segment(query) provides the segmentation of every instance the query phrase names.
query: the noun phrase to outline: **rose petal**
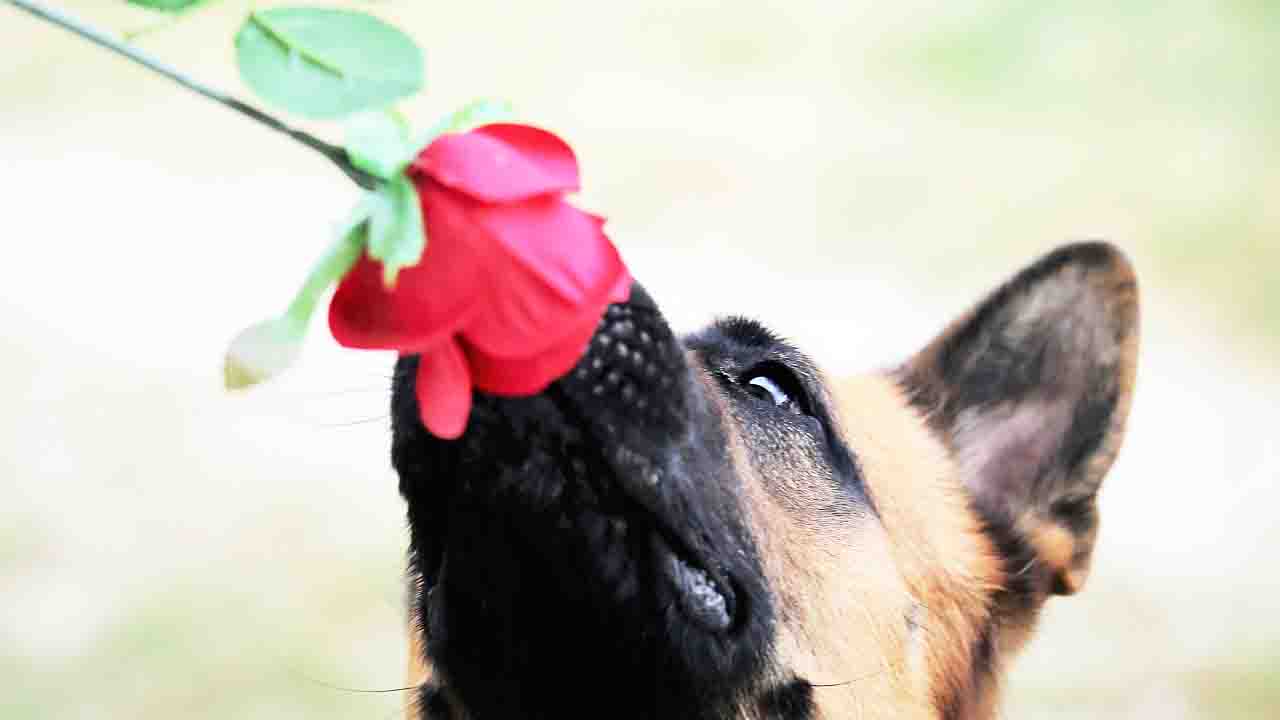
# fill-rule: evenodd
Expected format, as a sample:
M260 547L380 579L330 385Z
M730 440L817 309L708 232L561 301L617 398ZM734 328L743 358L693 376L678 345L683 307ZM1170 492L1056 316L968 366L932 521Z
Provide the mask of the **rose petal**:
M580 305L593 300L605 285L611 287L626 270L615 247L603 231L601 219L554 197L545 197L505 206L478 206L472 216L510 255L568 302Z
M478 208L473 216L503 248L516 248L505 266L495 266L492 294L461 331L469 343L494 356L523 357L541 352L555 344L580 322L585 313L597 319L621 283L630 286L630 277L616 250L600 230L599 220L553 198L539 198L515 206Z
M505 208L484 208L476 211L475 218L517 260L536 273L565 300L579 304L594 301L603 288L612 287L618 276L627 271L616 249L604 233L604 220L553 197L542 197Z
M610 303L625 303L629 298L634 281L628 270L624 267L624 271L617 279L607 298Z
M496 395L527 396L539 393L554 381L572 370L587 349L599 320L599 313L574 328L555 345L535 355L521 358L502 357L491 355L472 345L463 343L475 385L479 389Z
M495 290L458 331L468 342L491 354L504 357L527 356L542 351L559 340L582 312L547 290L540 280L518 267L501 275L502 289Z
M420 263L400 271L394 289L388 291L384 284L381 264L364 255L340 283L330 305L329 321L332 334L340 345L357 348L390 349L412 352L432 346L464 324L485 295L486 263L492 263L495 253L502 254L468 216L472 201L434 183L426 182L420 188L428 241Z
M450 339L421 354L416 381L416 393L422 423L431 434L442 439L456 439L464 433L472 404L472 382L467 360L457 342Z
M626 302L630 295L631 287L634 281L624 262L619 257L618 261L621 271L617 275L613 287L608 294L609 303L619 303ZM591 213L587 213L596 223L603 235L603 226L606 221L603 217ZM617 253L616 246L613 246L614 252Z
M413 164L414 169L451 188L488 203L510 203L536 196L576 191L579 186L578 166L572 150L559 137L540 129L518 124L492 124L466 133L442 135L425 148Z

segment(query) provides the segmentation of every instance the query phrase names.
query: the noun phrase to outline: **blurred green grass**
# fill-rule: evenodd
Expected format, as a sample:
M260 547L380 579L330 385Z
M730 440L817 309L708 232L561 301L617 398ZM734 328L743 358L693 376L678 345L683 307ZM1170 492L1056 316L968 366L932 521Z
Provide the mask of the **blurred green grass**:
M1280 705L1280 659L1272 657L1248 663L1239 663L1237 667L1187 674L1182 680L1187 686L1195 689L1197 698L1196 706L1198 710L1224 720L1254 720L1271 716Z
M1280 218L1274 201L1280 189L1280 92L1280 5L1259 0L1200 3L1022 2L991 2L964 9L964 18L921 29L918 41L908 42L899 56L917 70L913 79L930 92L948 98L969 111L1022 115L1024 119L1070 134L1090 125L1185 128L1214 132L1234 160L1229 177L1195 177L1208 201L1183 203L1166 197L1159 183L1142 188L1155 223L1143 257L1194 294L1205 298L1234 322L1237 332L1259 335L1268 349L1276 350L1280 334ZM1182 150L1170 142L1170 156Z

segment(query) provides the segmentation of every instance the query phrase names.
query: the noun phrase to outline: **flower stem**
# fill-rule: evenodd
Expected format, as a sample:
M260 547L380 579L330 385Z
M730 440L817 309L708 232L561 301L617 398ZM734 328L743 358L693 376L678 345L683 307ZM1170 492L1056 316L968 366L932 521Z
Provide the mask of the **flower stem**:
M334 284L342 279L364 253L366 244L365 221L362 217L356 224L342 233L313 267L283 316L301 336L324 293Z
M339 167L350 179L363 188L372 189L381 184L378 179L353 165L344 149L290 126L273 116L188 76L144 52L121 41L69 14L31 0L6 0L11 4L39 18L58 26L164 76L190 90L252 119L322 154Z

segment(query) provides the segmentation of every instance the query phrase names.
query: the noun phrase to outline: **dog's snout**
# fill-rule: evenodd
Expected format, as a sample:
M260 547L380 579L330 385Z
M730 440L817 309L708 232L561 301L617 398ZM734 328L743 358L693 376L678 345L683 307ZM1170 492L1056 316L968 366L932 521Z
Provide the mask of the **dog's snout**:
M635 284L628 302L611 305L601 320L586 352L577 365L561 382L561 389L582 407L591 407L592 422L615 434L630 428L648 433L661 429L669 432L683 425L687 414L686 394L680 386L689 375L682 347L649 295L640 284Z
M623 656L613 666L575 665L586 685L608 697L640 675L644 686L665 688L631 717L672 717L660 707L681 707L710 688L732 685L753 672L756 644L770 618L752 545L739 515L723 423L694 369L699 359L673 331L644 288L634 284L628 300L608 307L576 365L538 395L511 398L478 391L467 431L455 442L431 437L417 420L416 358L404 358L397 369L395 463L410 510L414 568L429 591L418 599L432 654L478 717L499 717L509 708L563 708L564 712L536 713L537 717L585 717L599 705L594 694L577 699L554 698L564 669L533 661L552 652L574 659ZM492 694L496 664L529 669L532 682L504 683Z

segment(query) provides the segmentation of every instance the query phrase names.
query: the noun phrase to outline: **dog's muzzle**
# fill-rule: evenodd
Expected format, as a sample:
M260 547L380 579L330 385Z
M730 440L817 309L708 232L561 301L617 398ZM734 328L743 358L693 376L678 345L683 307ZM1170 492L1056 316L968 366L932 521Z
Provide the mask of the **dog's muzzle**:
M628 301L608 307L583 357L570 372L534 397L510 398L477 394L467 429L457 441L432 438L420 424L413 385L417 359L404 357L397 367L393 400L393 459L408 506L415 568L427 590L419 597L429 650L462 691L483 695L500 662L518 664L522 685L490 700L529 703L554 687L554 677L531 669L548 656L582 658L576 672L603 688L627 678L648 677L667 689L662 701L734 690L730 678L746 677L757 664L770 621L760 564L744 522L724 423L690 358L645 290L636 284ZM605 666L585 662L592 657L611 659Z
M687 363L684 350L647 292L637 283L628 302L608 307L588 350L574 370L550 390L553 397L560 394L569 414L599 443L611 471L608 479L631 501L641 507L655 526L653 554L658 565L657 570L688 617L708 631L726 631L732 626L737 596L730 575L715 558L705 536L688 532L689 527L703 527L701 508L687 502L689 488L680 485L696 482L697 468L690 466L701 440L697 419L711 417Z

